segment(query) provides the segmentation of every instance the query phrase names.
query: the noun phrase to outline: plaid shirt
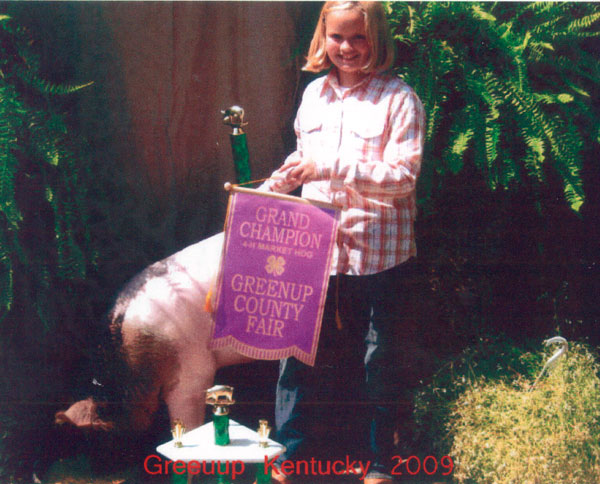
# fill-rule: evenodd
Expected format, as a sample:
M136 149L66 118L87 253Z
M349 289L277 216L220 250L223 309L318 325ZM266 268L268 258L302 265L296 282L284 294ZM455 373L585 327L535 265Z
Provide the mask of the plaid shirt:
M364 275L377 273L400 264L416 254L414 223L416 214L415 189L420 168L425 126L424 111L420 100L411 88L399 78L385 74L371 75L358 84L348 89L341 88L333 71L326 76L317 79L307 86L294 125L297 137L297 150L285 160L312 158L316 165L318 174L315 180L305 184L302 190L303 198L329 202L342 208L338 238L338 246L334 254L333 272L351 275ZM297 187L280 182L286 173L280 169L260 189L287 193Z

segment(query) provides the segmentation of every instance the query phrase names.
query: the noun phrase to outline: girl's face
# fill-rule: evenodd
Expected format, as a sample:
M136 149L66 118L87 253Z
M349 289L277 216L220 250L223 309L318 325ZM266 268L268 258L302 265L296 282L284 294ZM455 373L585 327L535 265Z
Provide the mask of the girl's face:
M333 65L337 68L338 72L340 85L347 87L354 85L367 75L360 70L367 64L370 57L371 49L367 39L363 13L357 10L335 10L328 13L325 20L326 52Z

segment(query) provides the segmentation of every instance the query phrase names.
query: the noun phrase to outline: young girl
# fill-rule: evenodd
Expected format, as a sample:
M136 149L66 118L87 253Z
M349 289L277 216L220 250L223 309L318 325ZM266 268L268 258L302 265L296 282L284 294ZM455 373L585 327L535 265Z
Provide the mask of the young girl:
M332 271L339 276L331 281L322 328L317 366L328 363L326 377L332 378L328 369L338 365L346 374L355 355L363 355L365 393L361 396L355 380L350 383L354 399L365 398L370 402L370 436L363 437L370 447L369 464L365 484L391 483L390 470L393 466L393 405L399 396L397 364L394 355L400 342L403 292L398 289L406 263L416 252L413 227L416 213L415 188L420 168L425 123L422 105L413 90L400 79L384 72L394 64L393 46L382 4L368 2L325 2L311 43L304 70L313 72L330 71L306 87L295 122L297 149L260 189L287 193L302 185L302 197L333 203L341 209L340 226ZM297 459L303 449L311 422L306 416L304 402L311 402L327 394L327 382L315 382L318 372L293 358L281 360L276 399L277 440L287 446L287 452L279 460ZM289 482L285 474L273 472L275 480ZM336 324L335 310L341 311L343 325Z

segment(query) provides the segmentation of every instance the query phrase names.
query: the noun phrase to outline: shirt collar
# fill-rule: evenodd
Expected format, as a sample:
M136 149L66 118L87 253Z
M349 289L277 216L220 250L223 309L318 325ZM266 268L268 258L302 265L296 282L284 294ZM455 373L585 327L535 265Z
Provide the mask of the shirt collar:
M339 98L343 97L342 96L342 90L338 80L337 72L335 68L332 68L327 75L325 81L323 85L324 90L329 87L334 91ZM358 83L348 88L346 92L350 92L361 88L365 88L374 76L374 74L370 73L363 79Z

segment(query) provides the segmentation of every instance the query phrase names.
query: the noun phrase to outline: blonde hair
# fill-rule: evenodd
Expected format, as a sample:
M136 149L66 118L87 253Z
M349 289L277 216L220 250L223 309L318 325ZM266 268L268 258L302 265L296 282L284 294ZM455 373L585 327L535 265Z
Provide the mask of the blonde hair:
M303 70L311 72L320 72L330 67L331 62L327 55L325 46L326 42L326 16L330 11L351 10L359 10L364 16L366 36L371 51L368 62L361 70L366 73L379 72L390 68L394 62L395 55L394 46L388 25L383 5L379 2L371 1L330 1L325 3L321 11L316 29L313 36Z

